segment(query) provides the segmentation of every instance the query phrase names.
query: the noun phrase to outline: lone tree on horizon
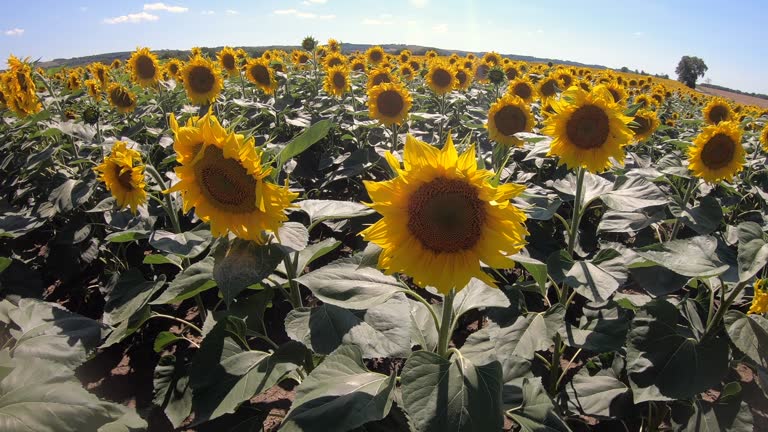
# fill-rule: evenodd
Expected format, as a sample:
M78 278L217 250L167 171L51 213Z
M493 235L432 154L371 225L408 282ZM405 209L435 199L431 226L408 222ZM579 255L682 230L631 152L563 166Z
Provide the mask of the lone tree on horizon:
M697 79L703 76L708 69L708 68L702 59L694 56L683 56L677 65L676 72L678 76L678 80L690 88L695 89Z

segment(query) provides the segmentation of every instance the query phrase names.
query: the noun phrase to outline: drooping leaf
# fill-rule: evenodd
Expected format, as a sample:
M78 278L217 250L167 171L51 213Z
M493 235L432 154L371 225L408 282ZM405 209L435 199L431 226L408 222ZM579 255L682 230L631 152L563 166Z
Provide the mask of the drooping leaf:
M253 242L236 239L227 247L222 245L216 251L213 269L213 277L223 296L225 303L229 306L238 295L249 286L259 283L269 276L283 258L283 251L276 245L259 245Z
M766 368L768 367L768 319L761 315L755 314L747 315L735 310L731 310L726 313L725 318L726 329L729 337L733 343L739 350L745 354L756 364Z
M509 409L509 416L520 426L522 431L529 432L570 432L571 430L563 419L559 416L551 399L544 389L539 380L532 380L525 377L521 387L522 391L518 400L505 400L505 409Z
M681 275L692 277L706 277L717 276L728 270L728 266L719 261L715 253L717 242L714 237L700 236L682 240L676 240L643 248L635 251L641 257L657 265L664 267ZM636 264L631 267L640 267Z

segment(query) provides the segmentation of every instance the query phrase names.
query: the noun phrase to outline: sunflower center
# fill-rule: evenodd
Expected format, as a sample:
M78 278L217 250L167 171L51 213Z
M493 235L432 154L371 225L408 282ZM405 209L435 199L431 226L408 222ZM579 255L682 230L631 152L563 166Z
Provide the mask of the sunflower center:
M525 100L529 99L532 95L532 89L528 84L524 83L518 83L513 87L514 94Z
M435 70L432 76L433 81L438 87L442 88L449 87L452 81L452 77L449 71L441 68Z
M476 73L477 77L481 80L486 79L487 76L490 68L487 64L482 64L477 67Z
M420 68L420 66L418 62L414 60L413 60L409 62L409 64L414 71L418 71Z
M28 91L27 78L25 74L21 72L17 72L17 80L21 90L24 92Z
M222 57L222 64L226 70L231 70L235 68L235 59L233 55L229 54L224 54Z
M523 111L519 107L512 105L508 105L501 108L494 116L494 121L497 129L505 136L510 136L524 130L526 125L526 117Z
M387 117L395 117L403 110L405 101L402 96L396 90L387 90L378 95L376 102L379 112Z
M121 88L117 88L110 93L110 97L114 104L119 107L130 107L133 103L129 94Z
M650 129L651 123L649 120L644 117L640 116L635 116L633 120L638 126L633 128L635 135L641 135L645 133Z
M382 52L378 51L372 51L369 57L372 62L378 62L382 60L383 56Z
M575 146L587 150L601 147L607 139L609 134L609 119L606 113L600 108L594 105L584 105L576 110L571 116L566 125L566 132L569 139Z
M115 165L115 172L117 180L121 187L131 192L134 188L132 182L132 170L128 169L121 173L123 167L119 165Z
M464 86L467 80L467 75L465 71L463 70L458 70L456 74L456 77L460 86Z
M508 80L513 80L517 77L518 73L518 71L514 68L508 68L505 73Z
M556 87L555 80L553 79L548 79L542 84L541 91L542 95L549 97L554 96L556 93Z
M617 90L612 88L608 88L608 90L611 94L615 102L619 102L621 100L621 96ZM637 118L634 120L637 121Z
M331 67L337 66L342 64L342 60L337 57L333 57L328 61L328 65L329 69Z
M346 88L346 78L342 72L335 72L333 76L333 84L336 89L342 89L342 90Z
M721 105L716 105L718 106L713 107L709 114L709 118L712 122L716 124L721 122L727 120L728 116L728 111L725 107Z
M205 150L203 155L195 167L196 174L203 194L218 208L235 213L249 213L256 210L256 181L237 160L224 157L222 150L210 144Z
M140 78L145 79L154 79L156 71L155 65L151 58L147 56L139 56L136 60L136 71Z
M570 86L572 83L572 77L569 75L565 74L560 76L561 81L562 81L565 88L570 87Z
M169 67L170 72L175 75L178 73L178 65L175 63L171 63Z
M309 59L309 57L305 54L300 54L298 58L299 63L302 64L306 63Z
M353 64L352 69L357 72L364 71L365 69L365 65L361 62L357 62Z
M408 203L408 218L407 227L411 234L416 237L424 248L437 253L453 253L471 249L480 239L486 216L486 212L483 201L479 198L477 189L466 182L461 180L439 177L422 185L410 197Z
M257 64L251 68L250 72L256 82L265 85L270 85L269 72L265 66L260 64Z
M213 89L215 82L215 77L212 71L207 66L194 66L189 74L189 85L195 94L205 94L209 92Z
M735 154L736 144L728 135L722 133L718 133L711 138L705 145L701 153L702 162L710 169L719 169L727 166L732 161Z
M388 83L392 81L387 73L381 73L376 75L375 75L372 80L373 87L380 84L383 83Z

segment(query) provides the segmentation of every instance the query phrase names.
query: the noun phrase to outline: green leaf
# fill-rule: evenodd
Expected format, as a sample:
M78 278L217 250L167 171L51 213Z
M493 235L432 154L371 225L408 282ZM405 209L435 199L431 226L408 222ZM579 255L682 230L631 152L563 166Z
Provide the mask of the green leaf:
M722 207L718 201L712 196L706 196L702 198L697 206L683 209L680 216L685 224L701 235L710 234L718 228L723 219L723 214ZM673 207L673 214L675 209Z
M764 368L768 367L768 358L766 353L768 353L768 319L760 315L755 314L751 315L747 315L735 310L731 310L726 313L725 318L726 329L729 337L733 343L739 350L745 354L756 364Z
M652 183L639 176L631 177L626 177L622 176L617 178L613 190L601 195L600 198L607 207L617 211L621 211L630 212L645 208L663 205L667 203L668 199L662 190Z
M153 374L153 387L154 391L153 404L163 409L168 419L175 428L179 427L192 411L192 390L189 384L189 378L187 375L187 368L182 359L180 359L172 355L168 355L160 358Z
M341 219L346 219L365 216L375 213L373 209L357 202L349 201L321 200L305 200L298 203L300 209L306 213L310 218L310 225L314 226L319 223L326 220Z
M161 331L156 337L153 346L155 352L158 353L162 352L167 346L179 340L184 340L184 338L178 336L168 331Z
M316 368L307 377L296 389L296 397L280 429L285 432L325 432L331 430L341 432L349 431L370 422L385 418L391 409L396 380L395 373L389 376L368 371L363 364L361 349L352 345L344 345L332 353Z
M68 212L81 205L87 201L95 189L95 178L93 174L88 174L85 179L79 180L75 180L71 179L67 180L52 191L51 192L48 199L54 205L57 212L62 213Z
M737 432L750 432L756 430L752 413L750 406L739 398L733 400L726 403L720 400L712 403L696 398L693 403L691 415L676 429L682 432L718 432L722 431ZM673 420L677 420L675 417L675 411L673 411Z
M630 390L619 378L612 368L602 370L595 375L591 377L587 368L582 368L566 386L567 403L570 410L579 414L595 417L614 418L621 418L625 417L632 405Z
M182 260L179 256L175 255L170 255L152 254L144 257L142 263L145 264L155 265L166 264L170 264L175 266L183 270Z
M761 227L757 223L751 222L743 222L737 226L738 236L738 257L739 277L740 281L747 281L761 270L764 266L768 264L768 244L765 240L764 234Z
M647 292L654 296L658 297L670 294L680 290L686 285L690 278L686 276L681 275L661 266L651 265L653 266L630 268L629 272L635 282Z
M310 289L317 298L325 303L349 309L364 310L383 303L405 288L393 277L386 275L374 268L368 267L359 268L359 263L353 260L346 259L334 262L297 278L298 282Z
M518 254L513 257L514 261L522 265L531 275L538 286L540 292L544 293L546 289L545 285L548 279L547 267L546 263L541 262L526 255Z
M409 306L403 294L399 294L380 304L363 311L351 311L328 303L314 308L299 308L289 312L285 322L286 332L290 338L302 343L319 354L329 354L341 345L352 344L359 346L366 358L395 357L405 357L410 351L410 333Z
M315 260L329 253L337 248L342 244L341 242L332 238L327 238L315 244L308 245L305 249L295 253L299 254L297 263L296 274L300 275L304 273L305 268ZM281 262L277 267L277 271L285 275L286 273L284 262Z
M295 222L286 222L279 229L276 236L273 232L272 236L276 239L279 237L278 243L286 253L290 253L304 250L307 247L309 239L309 234L307 229L301 223Z
M412 346L419 345L423 350L433 351L436 347L438 343L438 333L433 318L429 311L427 306L417 301L407 299L410 306L410 313L411 329L410 333Z
M404 408L418 429L423 432L466 431L497 431L502 429L503 421L501 410L502 371L498 361L482 366L475 366L470 360L456 358L449 360L428 351L417 351L409 357L401 375L401 379Z
M282 167L288 160L300 154L316 143L326 137L334 124L329 120L321 120L308 128L286 145L280 152L278 156L278 167Z
M598 231L607 232L625 232L630 233L639 231L652 225L660 221L664 218L664 211L642 212L643 211L634 212L622 212L610 210L603 214L597 227Z
M627 271L623 258L620 253L612 249L601 249L591 261L576 261L566 274L563 282L572 287L581 295L592 301L601 302L605 301L627 280Z
M586 208L590 203L606 194L612 190L613 184L609 181L597 175L587 172L584 176L583 191L584 189L581 208ZM573 174L569 174L566 178L553 182L553 187L564 194L575 197L577 186L577 176Z
M216 250L213 271L213 276L228 307L238 295L248 287L259 283L269 276L283 258L283 253L278 245L273 244L265 245L260 245L250 241L236 239L228 245L222 245Z
M598 303L585 305L578 327L565 320L564 326L560 330L560 334L564 342L569 346L579 348L598 353L618 351L623 347L630 324L631 318L630 313L613 302L606 304Z
M44 359L65 365L73 369L86 361L98 346L108 330L105 326L96 321L71 312L55 303L50 303L32 299L21 299L17 308L10 310L8 314L10 321L20 329L10 329L10 335L16 340L12 352L15 359Z
M523 432L570 432L571 430L563 419L559 416L551 399L544 389L539 380L533 380L525 378L522 383L522 391L520 396L520 400L512 401L505 401L505 409L511 409L508 414L521 428Z
M161 251L177 255L183 258L188 258L193 259L208 248L212 240L210 231L205 230L177 233L159 230L155 230L149 240L150 246Z
M500 329L494 340L497 351L518 356L527 360L532 360L536 351L547 350L553 344L552 337L558 332L564 318L564 311L560 306L543 313L530 313L526 316L520 316L511 326Z
M641 257L651 262L684 276L695 277L708 277L717 276L728 270L728 266L718 260L715 253L717 242L714 237L700 236L688 239L671 241L646 247L635 251ZM636 264L632 267L641 266Z
M165 275L160 275L157 281L146 281L140 271L134 269L121 274L120 278L115 286L106 297L103 320L106 324L114 326L128 319L146 305L148 305L151 297L163 287L165 283Z
M702 340L697 340L691 330L684 326L684 322L676 308L666 300L656 299L643 306L636 314L628 336L627 353L627 373L633 390L634 402L638 403L651 400L668 400L689 398L696 394L718 385L727 371L729 352L727 339L719 333Z
M460 291L456 296L453 303L453 307L454 321L456 321L464 314L472 310L481 308L496 307L505 308L510 306L509 298L500 290L492 287L476 279L472 279L467 286Z
M193 264L185 269L174 278L169 285L167 289L162 292L158 298L152 301L151 304L177 304L200 293L217 286L213 278L214 258L210 256Z
M107 242L114 243L123 243L141 240L149 238L149 232L142 230L130 230L126 231L122 231L113 233L106 236L105 239Z
M32 216L21 214L6 213L0 216L0 238L6 237L17 238L22 236L44 225L45 224L45 220Z

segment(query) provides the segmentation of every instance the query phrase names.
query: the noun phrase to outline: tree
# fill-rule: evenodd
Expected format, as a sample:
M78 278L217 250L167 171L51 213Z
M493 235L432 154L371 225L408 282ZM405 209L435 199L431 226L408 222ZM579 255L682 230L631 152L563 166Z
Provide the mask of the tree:
M708 69L708 68L702 59L694 56L683 56L677 66L676 71L679 81L691 88L695 88L697 79L703 76Z

